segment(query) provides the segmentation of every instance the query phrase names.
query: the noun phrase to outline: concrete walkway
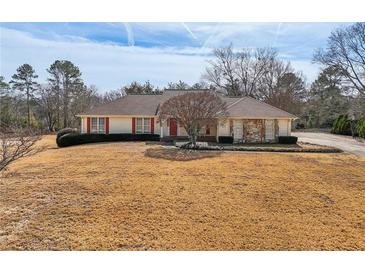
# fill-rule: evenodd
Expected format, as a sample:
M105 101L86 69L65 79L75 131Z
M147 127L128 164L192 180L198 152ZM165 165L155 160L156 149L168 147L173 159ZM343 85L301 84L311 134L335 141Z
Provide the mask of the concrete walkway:
M292 132L292 136L297 136L299 142L306 142L315 144L324 145L335 147L340 149L346 152L365 157L365 143L360 143L362 142L357 141L350 136L334 135L335 134L323 133L301 132Z

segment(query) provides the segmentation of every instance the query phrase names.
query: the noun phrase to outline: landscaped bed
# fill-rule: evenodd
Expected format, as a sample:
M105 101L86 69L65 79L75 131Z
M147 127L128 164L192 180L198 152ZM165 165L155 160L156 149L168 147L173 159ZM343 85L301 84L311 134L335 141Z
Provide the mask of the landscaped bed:
M264 153L238 153L210 151L193 151L165 148L158 144L146 144L142 142L122 142L86 144L57 149L54 136L45 136L41 142L47 149L40 153L14 162L0 179L0 250L365 250L365 159L348 154ZM160 153L169 149L168 160ZM153 150L153 155L147 154Z
M343 151L339 149L332 147L301 142L299 142L296 144L279 144L275 143L253 144L230 144L210 143L206 143L198 142L196 147L188 146L184 146L188 142L177 142L176 146L183 149L205 150L208 151L246 151L269 152L293 152L300 153L298 152L315 153L339 153Z

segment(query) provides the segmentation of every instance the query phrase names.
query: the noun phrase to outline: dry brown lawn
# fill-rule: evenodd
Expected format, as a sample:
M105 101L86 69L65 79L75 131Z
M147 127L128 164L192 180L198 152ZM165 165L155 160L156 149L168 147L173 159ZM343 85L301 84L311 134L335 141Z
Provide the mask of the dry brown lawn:
M161 151L160 145L137 143L100 143L57 149L54 140L55 136L45 136L41 142L49 147L39 154L14 162L0 180L0 250L257 250L365 250L365 159L345 154L285 154L228 152L212 155L202 151L199 159L180 160L155 158L144 155L147 149Z

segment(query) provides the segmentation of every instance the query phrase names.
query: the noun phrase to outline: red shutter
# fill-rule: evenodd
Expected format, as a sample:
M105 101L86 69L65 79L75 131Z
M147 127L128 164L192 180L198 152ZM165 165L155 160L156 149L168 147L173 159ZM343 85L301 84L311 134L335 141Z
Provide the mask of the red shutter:
M136 120L135 122L135 117L133 117L132 120L132 134L135 134L135 124Z
M210 135L210 128L208 124L206 127L206 135Z
M107 134L109 134L109 117L106 117L105 132Z
M154 118L151 118L151 134L154 134Z
M90 117L87 117L87 133L90 134Z

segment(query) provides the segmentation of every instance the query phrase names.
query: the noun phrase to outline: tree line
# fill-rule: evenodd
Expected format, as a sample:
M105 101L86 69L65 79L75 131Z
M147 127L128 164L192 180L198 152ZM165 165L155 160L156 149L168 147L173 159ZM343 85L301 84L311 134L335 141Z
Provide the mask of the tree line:
M214 50L214 57L209 61L205 70L202 74L200 82L190 85L182 81L168 83L166 88L173 89L208 89L230 96L250 96L299 116L298 124L307 127L332 127L337 117L341 115L346 115L352 119L358 120L365 117L365 23L357 23L350 26L334 30L329 37L325 48L317 50L313 56L313 62L321 66L321 71L313 83L308 83L303 73L294 69L290 62L283 60L273 48L264 48L236 50L232 45ZM57 60L47 69L48 77L45 83L39 83L37 74L32 66L28 64L24 64L19 67L8 83L4 78L0 75L0 122L2 127L13 125L46 129L52 131L66 127L79 127L79 121L75 115L103 103L116 100L127 94L156 94L161 93L161 89L154 87L148 80L144 83L135 82L104 94L99 94L95 86L88 86L84 83L80 69L70 61L64 60Z

